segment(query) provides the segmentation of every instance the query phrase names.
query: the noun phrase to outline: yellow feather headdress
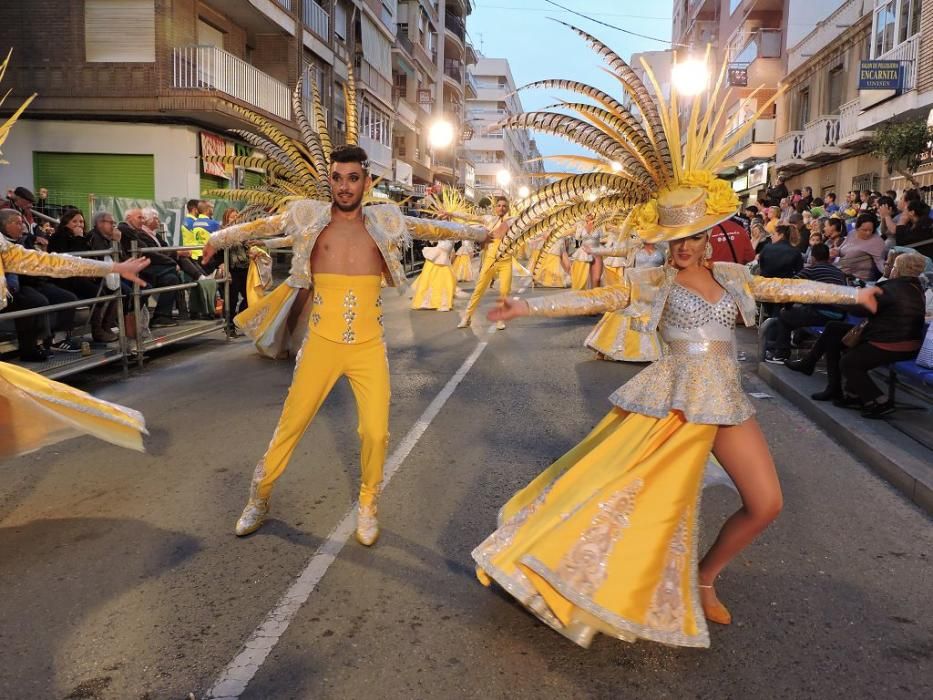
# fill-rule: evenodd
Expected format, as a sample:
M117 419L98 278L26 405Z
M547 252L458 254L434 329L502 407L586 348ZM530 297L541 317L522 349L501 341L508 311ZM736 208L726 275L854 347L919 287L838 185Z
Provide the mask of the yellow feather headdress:
M333 146L319 92L315 82L311 81L311 115L305 113L302 96L303 79L299 80L292 94L292 111L301 139L293 139L264 117L252 111L233 104L227 105L254 127L256 131L238 129L230 130L256 149L261 155L248 157L227 155L203 156L206 163L218 163L231 168L240 167L262 170L265 181L260 185L239 189L208 189L202 195L213 197L244 200L247 204L246 219L265 212L282 210L289 202L303 199L330 200L329 162ZM358 140L355 79L351 68L343 88L346 107L346 143L356 145Z
M728 182L715 177L733 147L773 103L781 91L765 102L754 116L720 142L714 141L723 124L727 91L721 95L726 66L721 71L712 91L705 98L695 98L682 131L677 91L672 88L670 101L665 98L649 65L641 60L651 90L625 61L601 41L581 29L564 24L583 38L604 62L631 101L632 108L601 90L573 80L542 80L521 88L554 88L582 95L593 103L562 101L544 110L514 115L490 128L530 129L561 136L594 153L596 157L556 156L563 163L589 170L582 173L546 173L557 180L542 187L521 203L522 210L498 248L499 257L508 255L528 240L548 231L547 244L568 233L586 214L593 213L605 224L622 225L622 229L634 228L645 242L672 241L710 228L737 212L738 199ZM552 108L574 112L577 116L556 112Z

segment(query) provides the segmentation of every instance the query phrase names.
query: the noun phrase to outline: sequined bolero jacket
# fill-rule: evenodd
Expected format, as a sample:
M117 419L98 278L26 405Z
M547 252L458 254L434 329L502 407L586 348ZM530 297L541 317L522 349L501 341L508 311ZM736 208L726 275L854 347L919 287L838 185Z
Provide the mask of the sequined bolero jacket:
M211 235L210 244L216 248L224 248L253 239L270 238L284 234L293 251L291 269L286 284L292 287L307 289L311 287L310 257L319 235L331 221L332 203L315 200L300 200L289 204L283 213L223 229ZM403 250L410 245L412 239L428 241L459 240L463 239L483 241L487 234L485 229L447 222L404 216L398 206L391 204L363 206L364 226L380 251L388 270L387 283L400 289L405 286L405 275L401 260Z
M61 278L72 277L102 277L112 272L113 263L82 258L64 254L49 253L25 248L8 240L0 234L0 311L7 306L10 294L6 277L7 274L18 274Z

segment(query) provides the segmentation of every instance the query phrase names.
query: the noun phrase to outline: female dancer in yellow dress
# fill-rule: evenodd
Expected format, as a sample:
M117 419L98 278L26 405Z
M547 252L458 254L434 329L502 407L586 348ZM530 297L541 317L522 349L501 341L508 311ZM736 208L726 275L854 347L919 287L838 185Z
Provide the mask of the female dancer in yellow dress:
M562 288L568 287L570 283L569 268L569 259L566 251L567 239L560 238L540 250L533 268L533 280L535 285L539 287Z
M461 242L457 250L454 258L453 269L457 282L471 282L475 280L476 276L473 264L473 258L476 252L475 245L472 241L466 240Z
M578 226L576 236L579 246L570 258L571 262L571 287L576 290L599 287L603 266L602 258L592 254L589 249L599 245L600 234L595 228L595 220L594 216L589 216Z
M504 320L526 315L557 316L628 309L633 333L647 336L661 348L660 359L612 394L613 408L588 436L503 506L496 530L473 552L481 582L495 581L550 626L584 647L599 632L631 642L640 638L678 646L709 646L706 618L726 624L732 617L715 595L714 583L721 570L775 518L783 505L776 470L750 403L742 390L735 351L734 328L737 313L748 326L755 322L755 301L854 304L875 308L876 292L803 281L754 277L741 265L718 263L709 266L708 229L735 212L738 202L728 183L713 176L733 144L755 122L713 147L720 125L715 118L717 90L712 93L708 115L693 109L682 154L675 94L670 111L656 89L657 106L636 74L604 44L577 29L600 52L627 87L644 119L634 127L601 113L597 121L620 128L599 133L617 142L624 139L640 144L640 158L627 160L614 176L573 176L547 186L538 196L559 199L537 222L548 229L580 214L581 200L598 214L629 208L631 221L647 241L671 240L671 260L664 267L629 270L620 285L529 300L505 300L488 317ZM729 518L702 562L697 561L699 495L703 471L712 450L740 491L743 507ZM504 123L505 128L551 128L566 133L576 130L572 116L532 114L514 116ZM534 214L520 216L528 228L512 231L505 250L535 232ZM585 139L608 159L624 158L623 149L609 146L606 139ZM594 182L608 184L605 195L586 201Z
M424 265L420 274L413 284L413 296L411 306L412 310L431 309L447 312L453 310L454 300L457 290L457 281L453 270L451 258L455 241L441 241L436 246L423 248Z

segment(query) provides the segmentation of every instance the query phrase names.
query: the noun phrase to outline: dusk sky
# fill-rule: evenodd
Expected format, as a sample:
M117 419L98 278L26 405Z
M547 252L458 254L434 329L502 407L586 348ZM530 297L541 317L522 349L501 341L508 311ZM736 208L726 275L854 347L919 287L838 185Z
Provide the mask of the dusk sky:
M575 25L597 37L628 61L632 53L670 48L670 44L636 37L562 10L543 0L473 0L474 11L468 18L468 32L474 47L488 57L509 59L513 75L518 87L540 79L559 78L580 80L621 98L620 84L600 69L605 65L574 32L551 20L556 19ZM638 33L670 41L672 20L672 0L660 0L648 3L631 0L557 0L564 6L603 22ZM538 109L556 102L555 98L572 99L570 94L557 94L551 91L531 90L519 93L525 110ZM582 152L560 138L534 133L543 155ZM560 167L552 162L546 165L551 171Z

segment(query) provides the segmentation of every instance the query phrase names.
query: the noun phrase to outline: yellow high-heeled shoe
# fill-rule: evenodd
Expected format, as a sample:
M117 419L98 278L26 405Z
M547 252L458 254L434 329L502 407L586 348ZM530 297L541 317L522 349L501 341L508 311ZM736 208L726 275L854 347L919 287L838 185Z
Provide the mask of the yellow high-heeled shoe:
M731 624L732 618L731 614L727 608L717 599L716 604L707 605L704 601L702 604L705 618L712 622L723 625L727 625ZM699 584L699 588L712 590L714 585L707 585Z

